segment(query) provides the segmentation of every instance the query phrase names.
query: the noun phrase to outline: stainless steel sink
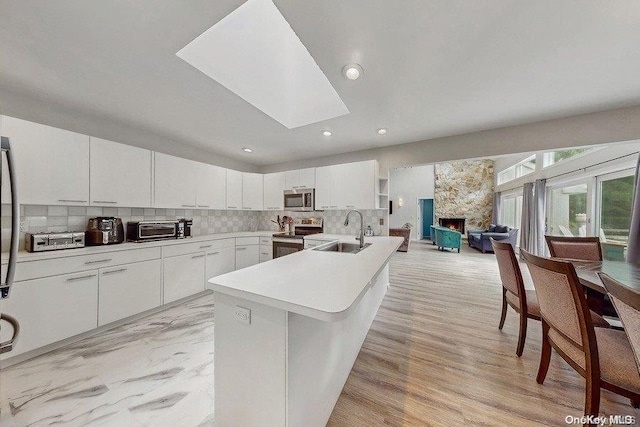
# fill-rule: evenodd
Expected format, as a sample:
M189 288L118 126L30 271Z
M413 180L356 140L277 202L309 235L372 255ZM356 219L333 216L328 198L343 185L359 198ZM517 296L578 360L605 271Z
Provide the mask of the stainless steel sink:
M345 253L356 254L365 249L371 245L371 243L365 243L364 247L360 248L359 243L333 242L332 243L316 247L312 250L321 251L338 252Z

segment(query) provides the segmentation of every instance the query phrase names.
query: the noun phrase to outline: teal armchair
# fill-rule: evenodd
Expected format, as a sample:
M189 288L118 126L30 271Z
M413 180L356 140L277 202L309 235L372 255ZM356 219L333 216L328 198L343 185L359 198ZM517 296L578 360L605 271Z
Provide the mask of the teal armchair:
M445 248L457 249L458 253L460 252L462 235L460 232L443 227L437 226L431 226L435 232L435 239L434 241L437 246L439 250L444 251L444 247Z

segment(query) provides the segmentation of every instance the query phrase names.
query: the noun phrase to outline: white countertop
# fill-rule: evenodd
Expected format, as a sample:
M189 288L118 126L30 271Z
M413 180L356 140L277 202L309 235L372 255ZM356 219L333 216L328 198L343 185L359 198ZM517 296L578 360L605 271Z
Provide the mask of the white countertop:
M346 318L369 287L372 281L384 267L403 241L401 237L378 236L365 238L365 242L371 242L371 246L356 254L317 251L309 249L209 279L208 287L215 291L278 308L325 321L336 321ZM352 242L355 237L342 235L313 235L314 240L316 237Z
M23 251L18 252L18 262L32 261L93 254L128 250L182 244L186 243L242 237L257 237L266 236L270 237L278 231L272 230L263 230L254 232L236 232L194 236L189 238L153 241L137 243L138 242L125 242L120 244L116 244L96 246L87 246L79 248L29 253L31 252ZM1 256L1 264L7 264L9 255L10 254L3 252Z

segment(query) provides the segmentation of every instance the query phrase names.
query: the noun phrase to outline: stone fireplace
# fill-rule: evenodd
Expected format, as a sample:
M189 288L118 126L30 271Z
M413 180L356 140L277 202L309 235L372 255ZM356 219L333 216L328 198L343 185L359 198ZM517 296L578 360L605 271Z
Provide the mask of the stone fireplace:
M439 225L442 227L448 228L452 230L458 231L464 235L465 233L465 218L439 218Z

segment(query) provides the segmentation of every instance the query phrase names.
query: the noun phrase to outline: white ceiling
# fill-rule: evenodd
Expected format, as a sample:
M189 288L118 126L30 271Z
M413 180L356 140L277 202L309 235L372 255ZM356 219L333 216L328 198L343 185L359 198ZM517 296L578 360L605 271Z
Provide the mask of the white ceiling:
M290 130L176 56L176 52L242 4L243 0L139 0L126 2L110 0L0 0L0 103L3 93L21 94L30 101L0 104L3 113L31 117L37 109L40 120L52 124L63 119L54 106L65 105L65 114L101 116L115 124L98 136L122 141L117 123L142 129L174 141L258 165L270 164L434 138L640 104L640 2L635 0L608 2L592 0L575 1L439 0L404 1L384 0L275 0L276 5L352 113ZM363 65L364 77L354 82L342 78L341 68L352 61ZM390 128L386 136L375 134L378 127ZM334 132L330 139L321 135L323 128ZM241 147L253 147L254 154L243 154Z

